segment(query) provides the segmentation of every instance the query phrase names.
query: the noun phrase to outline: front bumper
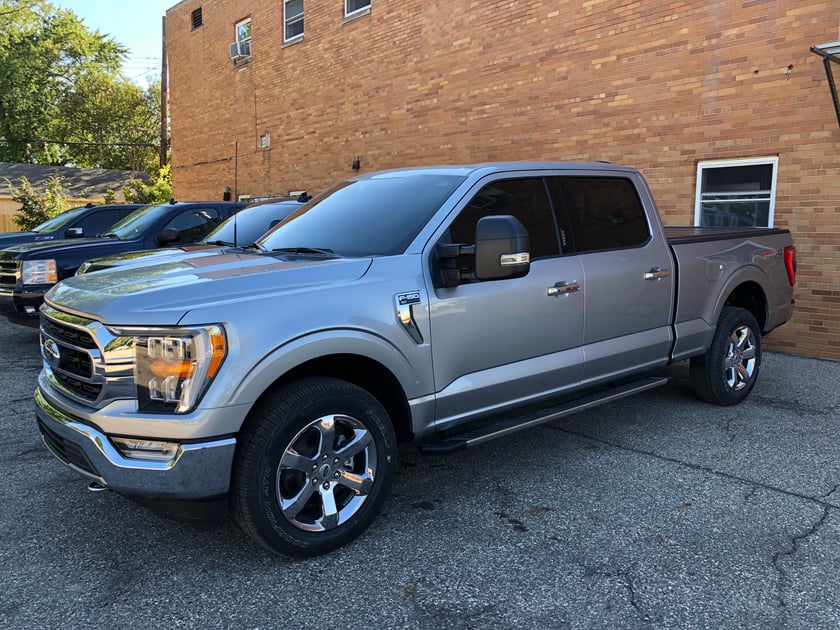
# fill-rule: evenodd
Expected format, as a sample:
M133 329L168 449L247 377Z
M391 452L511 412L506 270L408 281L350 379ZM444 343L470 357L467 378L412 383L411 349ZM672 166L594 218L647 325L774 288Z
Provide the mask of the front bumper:
M130 496L152 499L197 500L219 497L228 492L236 439L230 437L195 443L182 443L171 461L150 461L124 457L106 434L96 428L63 412L50 402L39 387L35 393L37 422L45 443L49 450L70 469L108 489Z
M14 323L34 326L38 326L39 308L43 303L45 293L47 289L39 288L32 290L20 291L0 290L0 313Z

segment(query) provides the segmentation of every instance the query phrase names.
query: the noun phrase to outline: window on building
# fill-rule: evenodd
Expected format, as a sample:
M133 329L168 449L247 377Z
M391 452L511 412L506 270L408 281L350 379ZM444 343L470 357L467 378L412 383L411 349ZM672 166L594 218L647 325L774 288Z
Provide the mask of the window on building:
M286 0L284 3L284 41L290 41L303 35L304 31L304 0Z
M231 58L236 59L251 58L251 18L236 23L235 28L235 40L231 47Z
M370 8L371 0L345 0L345 16L349 16L356 13Z
M705 161L698 164L696 197L695 204L695 225L717 227L773 227L775 194L778 157L763 158L713 161Z
M194 30L202 26L203 25L202 8L200 7L191 12L191 16L192 28Z

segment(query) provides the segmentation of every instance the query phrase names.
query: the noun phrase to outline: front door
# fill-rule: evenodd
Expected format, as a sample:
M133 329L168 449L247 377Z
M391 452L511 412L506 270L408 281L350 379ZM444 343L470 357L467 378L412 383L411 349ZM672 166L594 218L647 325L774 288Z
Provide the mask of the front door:
M494 215L512 215L521 221L529 233L531 263L529 273L521 278L486 281L471 280L452 288L430 287L430 317L438 426L443 428L479 410L491 413L514 401L521 403L540 396L561 392L580 383L582 367L583 294L573 289L583 280L578 256L565 256L561 250L559 234L543 177L536 176L512 179L496 179L477 186L438 242L473 244L477 219ZM470 256L464 256L457 264L468 272L473 262Z

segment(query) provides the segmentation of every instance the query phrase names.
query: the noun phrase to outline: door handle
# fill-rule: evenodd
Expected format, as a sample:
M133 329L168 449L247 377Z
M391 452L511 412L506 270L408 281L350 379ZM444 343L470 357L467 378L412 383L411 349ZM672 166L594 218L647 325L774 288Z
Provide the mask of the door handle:
M670 271L660 268L656 267L647 272L644 275L644 279L648 281L657 281L663 278L670 276Z
M576 282L558 282L552 287L547 287L547 296L557 296L566 295L580 290L580 284Z

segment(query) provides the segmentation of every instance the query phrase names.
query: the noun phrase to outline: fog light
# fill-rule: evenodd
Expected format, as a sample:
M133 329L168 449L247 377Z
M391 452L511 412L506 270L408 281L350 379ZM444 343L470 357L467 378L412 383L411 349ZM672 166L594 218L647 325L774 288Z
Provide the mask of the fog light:
M174 459L180 448L180 444L176 443L127 438L111 438L124 457L134 459L152 461L170 461Z

